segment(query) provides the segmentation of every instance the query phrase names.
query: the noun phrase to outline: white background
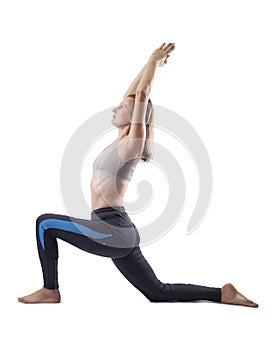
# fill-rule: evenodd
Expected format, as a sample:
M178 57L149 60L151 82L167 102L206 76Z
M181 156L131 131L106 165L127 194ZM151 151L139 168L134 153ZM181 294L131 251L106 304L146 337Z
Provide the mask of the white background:
M273 168L273 61L273 5L271 1L120 1L10 1L1 1L0 11L1 127L1 261L2 341L5 349L53 349L70 347L82 349L135 349L146 348L231 349L251 348L273 349L273 262ZM141 249L160 281L172 283L193 283L217 287L231 281L243 294L260 304L258 309L209 303L151 303L123 277L110 260L81 251L59 240L59 279L62 303L55 305L25 305L17 302L17 297L29 294L42 287L42 274L35 241L35 219L45 212L66 214L60 192L60 164L66 144L76 129L94 114L119 103L125 90L151 54L161 42L176 42L176 48L166 66L157 70L151 95L153 102L181 114L198 132L208 151L213 168L214 188L209 210L199 228L190 237L184 234L198 191L195 167L185 152L180 161L185 175L188 194L185 212L169 234L157 242ZM163 142L172 153L178 152L178 144L166 141L156 129L155 139ZM138 177L136 173L129 189L134 197ZM89 200L89 179L85 194ZM142 173L151 173L147 164ZM154 214L159 215L154 202ZM149 219L144 210L143 219Z

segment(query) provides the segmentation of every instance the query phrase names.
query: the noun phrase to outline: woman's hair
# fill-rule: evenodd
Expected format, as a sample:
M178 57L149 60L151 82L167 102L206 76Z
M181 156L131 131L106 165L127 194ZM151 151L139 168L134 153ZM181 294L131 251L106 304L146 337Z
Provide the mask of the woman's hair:
M149 162L153 157L151 147L152 141L153 143L154 133L154 123L153 125L154 119L154 112L152 103L151 99L149 99L147 105L145 120L146 128L146 137L144 149L142 154L141 159L144 162ZM126 97L131 97L135 100L136 95L135 94L131 94Z

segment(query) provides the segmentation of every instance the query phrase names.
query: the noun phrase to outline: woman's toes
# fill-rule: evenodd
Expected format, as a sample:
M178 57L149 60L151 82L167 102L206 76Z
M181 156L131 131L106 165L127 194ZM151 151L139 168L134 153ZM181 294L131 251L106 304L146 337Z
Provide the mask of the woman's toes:
M237 305L240 305L252 307L258 307L259 305L247 298L239 292L237 290L231 283L228 283L224 285L222 289L222 302L225 303Z
M257 307L260 306L256 303L250 300L248 300L250 306L253 307Z

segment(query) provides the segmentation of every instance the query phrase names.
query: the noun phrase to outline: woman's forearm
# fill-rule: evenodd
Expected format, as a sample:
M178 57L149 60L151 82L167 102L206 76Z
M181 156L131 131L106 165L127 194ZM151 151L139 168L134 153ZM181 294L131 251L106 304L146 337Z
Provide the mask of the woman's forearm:
M145 67L145 68L139 83L136 89L136 95L142 96L146 100L148 99L152 86L153 81L156 69L156 62L153 60L149 60Z
M170 54L175 48L175 44L173 43L165 44L164 42L158 49L154 50L148 61L142 70L138 75L129 88L124 96L134 93L136 95L135 102L144 102L148 100L149 96L151 90L155 72L157 66L161 66L165 65Z
M129 87L124 95L124 98L131 94L136 94L137 87L141 79L145 69L146 65L145 65L136 77Z

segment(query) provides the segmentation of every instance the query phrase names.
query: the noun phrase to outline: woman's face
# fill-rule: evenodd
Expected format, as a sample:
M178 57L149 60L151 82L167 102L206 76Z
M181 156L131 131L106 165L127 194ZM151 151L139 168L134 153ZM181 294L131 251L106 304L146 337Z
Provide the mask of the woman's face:
M134 100L131 98L125 98L117 107L113 108L113 112L114 112L112 120L112 123L116 126L126 125L131 123L133 109L134 107Z

